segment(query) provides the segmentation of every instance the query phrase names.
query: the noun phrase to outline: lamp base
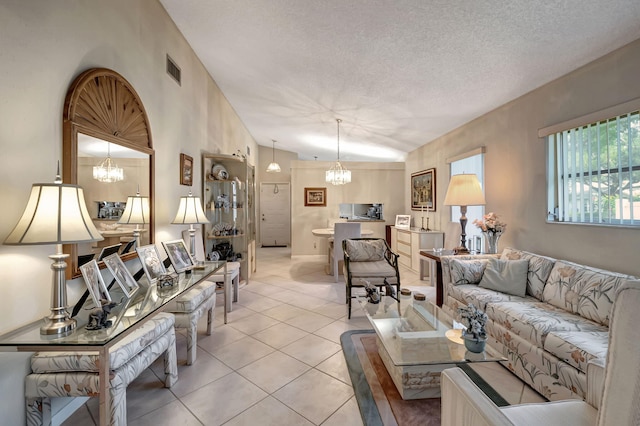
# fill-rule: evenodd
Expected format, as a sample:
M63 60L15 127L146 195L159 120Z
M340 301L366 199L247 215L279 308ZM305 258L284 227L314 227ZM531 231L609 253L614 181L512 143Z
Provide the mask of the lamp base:
M63 309L64 313L60 313L56 314L52 312L52 315L43 319L44 323L40 329L40 334L45 335L64 334L69 332L75 330L77 322L74 318L70 318L68 313Z
M455 255L456 254L469 254L470 252L467 248L463 246L460 246L453 249Z

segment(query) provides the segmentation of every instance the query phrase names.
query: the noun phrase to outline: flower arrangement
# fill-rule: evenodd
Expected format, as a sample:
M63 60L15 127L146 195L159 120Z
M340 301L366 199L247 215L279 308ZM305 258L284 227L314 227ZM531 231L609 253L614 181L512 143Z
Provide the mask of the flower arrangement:
M484 340L487 336L485 327L488 317L484 312L477 308L472 304L458 309L458 313L461 317L463 323L467 328L465 335L476 340Z
M474 220L473 224L484 232L495 233L501 233L506 230L507 224L499 220L499 216L491 211L490 213L484 215L482 220Z

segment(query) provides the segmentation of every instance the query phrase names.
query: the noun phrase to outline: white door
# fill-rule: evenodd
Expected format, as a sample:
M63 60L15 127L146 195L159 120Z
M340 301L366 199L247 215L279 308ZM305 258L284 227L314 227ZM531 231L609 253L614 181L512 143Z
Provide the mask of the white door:
M261 183L260 190L260 229L261 243L262 247L285 246L290 245L291 241L290 232L290 187L289 183Z

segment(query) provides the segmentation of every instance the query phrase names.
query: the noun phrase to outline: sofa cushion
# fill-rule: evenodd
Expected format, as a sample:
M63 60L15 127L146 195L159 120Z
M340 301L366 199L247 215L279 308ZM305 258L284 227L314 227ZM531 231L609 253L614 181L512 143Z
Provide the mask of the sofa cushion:
M526 293L528 266L528 260L511 260L489 259L479 284L480 287L489 289L516 296L524 297Z
M605 358L607 354L609 333L605 331L575 332L565 332L557 331L548 333L545 343L544 349L574 367L585 373L587 372L587 365L590 360L597 358Z
M488 262L488 259L468 259L464 260L456 259L452 259L449 261L450 269L451 281L454 285L473 284L478 284L481 280L486 266Z
M527 293L539 300L542 300L544 287L554 265L555 259L511 248L505 248L500 257L503 260L514 260L525 259L529 261L527 277Z
M376 240L345 240L346 250L349 256L349 260L352 262L366 262L368 261L372 262L384 260L384 255L386 248L385 242L381 239Z
M607 327L543 302L500 302L487 305L486 312L491 319L508 330L543 349L547 334L553 331L570 331L574 332L585 331L607 331Z
M513 301L514 302L534 302L537 300L530 297L520 297L480 287L474 284L471 284L455 286L450 283L447 290L449 296L452 298L464 303L466 305L472 304L482 310L486 310L487 304L492 303Z
M553 268L545 286L542 300L555 306L608 326L610 313L617 290L626 280L635 279L631 276L599 269L564 261L557 261Z

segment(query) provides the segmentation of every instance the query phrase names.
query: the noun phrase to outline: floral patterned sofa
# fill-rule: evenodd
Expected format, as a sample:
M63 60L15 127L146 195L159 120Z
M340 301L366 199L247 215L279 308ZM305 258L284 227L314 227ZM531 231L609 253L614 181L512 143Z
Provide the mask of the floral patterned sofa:
M443 309L456 317L458 307L473 304L486 312L489 317L487 331L490 337L488 343L502 351L507 360L503 364L533 388L550 400L580 398L598 408L600 402L605 359L607 351L609 318L616 292L623 283L637 278L619 273L603 270L510 248L506 248L501 255L476 255L446 256L442 258L444 293ZM503 261L525 260L524 276L502 291L491 290L481 281L491 258ZM506 264L492 260L492 264ZM634 281L639 287L640 281Z

